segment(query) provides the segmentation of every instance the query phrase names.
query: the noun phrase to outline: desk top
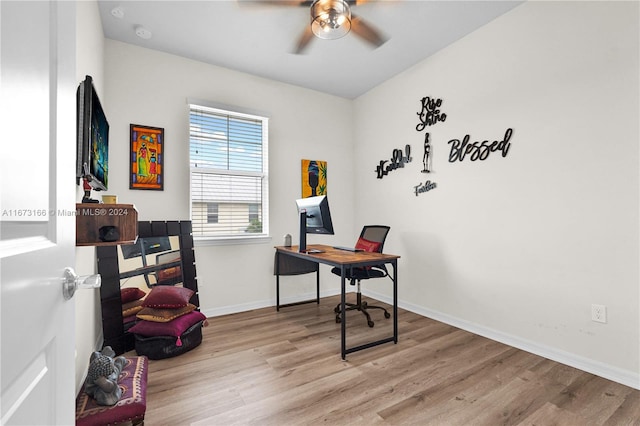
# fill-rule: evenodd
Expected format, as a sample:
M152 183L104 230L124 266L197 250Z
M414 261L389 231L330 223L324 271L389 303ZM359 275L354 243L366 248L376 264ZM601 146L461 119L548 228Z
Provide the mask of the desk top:
M181 258L173 261L156 264L149 265L133 269L134 270L124 271L118 275L120 279L133 277L136 276L156 272L173 267L179 266L183 265L182 264Z
M286 246L275 246L276 250L281 253L320 263L336 266L369 266L382 263L390 263L400 258L400 256L396 255L366 251L354 252L337 249L327 245L313 244L307 244L307 250L321 250L321 253L302 253L298 252L298 246L284 247Z

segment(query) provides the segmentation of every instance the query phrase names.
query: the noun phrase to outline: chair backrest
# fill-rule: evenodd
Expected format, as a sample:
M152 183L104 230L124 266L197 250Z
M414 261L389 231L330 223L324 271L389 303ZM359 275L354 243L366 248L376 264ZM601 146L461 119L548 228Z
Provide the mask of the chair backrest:
M382 253L385 240L389 232L390 228L389 226L379 225L365 225L361 231L360 238L376 243L380 243L377 252Z
M355 247L365 249L366 251L382 253L385 240L390 228L389 226L377 225L366 225L363 228ZM350 268L347 277L350 280L352 285L360 280L372 278L379 278L389 276L385 263L371 266ZM341 275L341 268L334 267L331 272L337 275ZM362 244L362 240L367 240ZM373 246L377 246L374 251Z

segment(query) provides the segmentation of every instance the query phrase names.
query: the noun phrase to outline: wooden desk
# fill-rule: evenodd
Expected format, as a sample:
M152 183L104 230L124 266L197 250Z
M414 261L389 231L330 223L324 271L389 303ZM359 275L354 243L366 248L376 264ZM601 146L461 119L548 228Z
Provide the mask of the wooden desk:
M158 272L170 268L175 267L179 267L183 264L179 257L178 259L174 261L157 264L149 265L141 267L128 271L124 271L119 274L120 279L128 278L141 275L147 275L154 272Z
M342 314L341 325L341 356L344 361L346 354L390 342L397 343L398 338L397 307L397 260L401 256L380 253L364 252L353 252L341 250L325 245L307 245L307 250L320 250L322 253L300 253L297 246L288 247L280 246L275 247L277 256L287 255L314 262L340 268L341 272L341 312L346 313L345 307L346 287L346 273L350 268L378 265L383 263L392 265L393 272L390 276L393 282L393 336L351 348L346 348L346 314ZM279 272L276 267L276 276ZM276 265L280 263L276 259Z

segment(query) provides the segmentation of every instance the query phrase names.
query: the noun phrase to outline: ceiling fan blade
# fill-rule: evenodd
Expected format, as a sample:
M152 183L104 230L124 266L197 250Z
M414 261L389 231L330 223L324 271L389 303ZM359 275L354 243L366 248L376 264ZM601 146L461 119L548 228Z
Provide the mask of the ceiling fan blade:
M385 43L387 39L379 30L375 29L372 25L367 23L361 18L352 14L351 30L358 36L362 38L368 42L378 47Z
M307 25L305 30L299 38L296 47L294 54L301 54L305 49L313 38L314 38L314 34L313 33L310 25Z
M306 3L309 3L308 0L237 0L238 4L242 6L245 5L249 5L253 6L257 5L276 6L306 6Z

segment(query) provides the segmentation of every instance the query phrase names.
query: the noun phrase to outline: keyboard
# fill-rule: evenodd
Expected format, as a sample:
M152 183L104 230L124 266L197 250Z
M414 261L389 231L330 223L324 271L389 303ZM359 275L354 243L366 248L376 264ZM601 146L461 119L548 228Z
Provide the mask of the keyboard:
M365 251L362 249L352 247L338 246L333 246L334 249L342 250L346 251L357 252Z

